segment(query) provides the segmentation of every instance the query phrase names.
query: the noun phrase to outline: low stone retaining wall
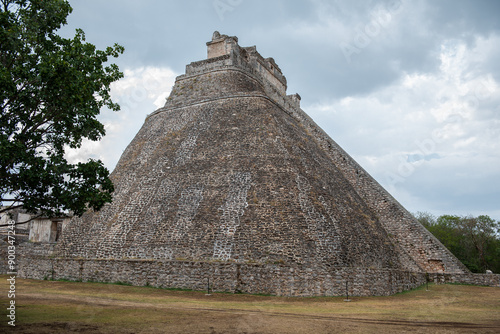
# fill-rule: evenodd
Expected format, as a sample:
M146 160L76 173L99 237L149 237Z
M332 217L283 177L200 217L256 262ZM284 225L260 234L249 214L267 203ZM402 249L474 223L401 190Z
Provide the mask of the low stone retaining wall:
M37 257L32 257L27 261L21 261L18 268L18 275L23 278L44 279L65 279L83 281L120 282L140 286L146 285L165 288L181 288L205 291L210 280L210 288L214 291L257 293L285 296L340 296L346 294L346 282L350 296L388 295L415 288L425 283L425 274L393 270L380 270L361 268L337 268L327 272L318 272L308 268L292 267L280 264L248 264L228 262L136 260L130 259L115 260L111 259L80 259Z
M453 274L413 272L394 270L385 270L347 267L318 270L302 267L292 267L285 264L260 264L214 261L149 260L127 259L94 259L60 258L52 256L54 244L24 244L19 247L17 271L19 277L37 279L65 279L79 281L120 282L138 286L151 286L165 288L182 288L196 290L206 290L209 280L211 290L229 292L258 293L285 296L342 296L346 294L346 284L350 296L377 296L390 295L415 288L425 283L427 277L430 281L438 284L447 283L457 283L500 287L500 274ZM0 265L0 273L5 274L7 267Z
M500 287L500 274L479 274L469 273L465 274L441 273L434 273L429 275L429 281L437 284L452 283L466 284L488 286L496 287Z

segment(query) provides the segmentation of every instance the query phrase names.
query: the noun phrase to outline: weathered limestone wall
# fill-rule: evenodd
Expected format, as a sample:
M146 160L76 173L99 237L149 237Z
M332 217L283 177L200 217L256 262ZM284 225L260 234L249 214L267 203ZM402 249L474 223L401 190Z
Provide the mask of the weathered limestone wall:
M208 49L208 59L193 62L186 66L186 74L178 77L176 82L186 77L202 73L207 73L214 70L218 70L239 69L253 76L265 90L266 94L276 101L282 100L286 95L287 82L279 67L275 62L273 58L263 58L257 51L255 46L251 47L240 47L237 43L237 38L223 35L217 39L207 43ZM166 107L170 104L167 103Z
M251 81L255 83L253 90L246 90L246 94L268 98L285 112L296 119L306 128L308 132L329 155L335 166L339 168L357 192L376 214L394 242L401 251L401 259L407 264L407 268L412 270L434 272L469 272L466 268L430 233L408 212L379 184L316 124L300 107L299 99L293 95L286 96L273 85L268 84L269 78L257 71L247 69L246 63L238 60L237 55L232 54L219 59L224 61L223 66L212 59L189 64L186 75L178 78L180 87L195 87L197 82L206 82L203 77L209 72L215 82L227 82L225 75L232 71L241 71L241 76L247 77L246 81ZM220 92L218 96L202 89L187 92L182 95L191 96L194 102L202 96L212 96L220 99L224 94L235 97L242 94L241 85L233 93L215 86L209 86ZM173 90L170 101L166 103L165 110L175 105L175 99L179 92ZM180 103L185 103L185 99L181 99ZM218 69L213 72L211 68Z
M237 37L233 36L230 37L226 35L221 35L217 32L215 32L211 40L213 41L207 42L207 57L208 59L230 54L234 49L238 49L239 47L237 43L238 41Z
M462 274L458 273L432 273L428 276L429 281L438 284L452 283L463 284L479 285L483 286L500 287L500 274L480 274L466 273Z
M225 292L262 293L283 296L341 296L346 294L346 281L350 296L390 295L419 287L427 281L439 284L454 283L500 287L500 274L425 273L400 270L342 267L316 270L305 266L293 266L282 263L259 264L218 261L156 260L150 259L94 259L50 258L44 255L51 253L51 245L29 244L23 252L24 256L19 259L18 271L20 277L36 279L65 279L82 281L119 282L140 286L151 286L163 288L181 288L197 290L206 290L209 279L211 290Z
M431 272L441 272L468 273L467 268L461 263L429 232L406 210L374 179L317 125L300 107L296 97L285 95L286 81L273 59L269 58L265 61L257 52L255 47L241 48L236 44L237 40L229 39L233 42L231 50L227 52L230 57L224 68L235 66L243 69L248 73L253 75L254 79L260 83L265 93L286 113L290 114L300 122L318 142L361 197L377 215L389 235L403 252L402 257L411 258L408 262L415 262L413 269ZM205 71L205 62L191 63L190 68L197 67L199 73ZM226 35L220 36L220 40L228 39ZM413 265L408 263L408 269Z
M34 258L31 263L20 262L19 273L20 277L36 279L64 279L84 281L119 282L140 286L150 286L164 288L180 288L198 290L206 290L209 279L211 290L223 292L261 293L282 296L340 296L346 294L346 281L350 296L389 295L418 287L425 283L425 274L394 270L385 270L362 268L336 268L330 272L318 271L302 267L292 267L282 264L243 264L231 262L205 262L166 260L127 260L46 258L48 257Z
M328 272L322 271L318 272L309 268L293 267L283 264L242 264L233 262L211 261L213 262L166 260L135 260L50 258L45 255L52 253L53 244L28 244L19 259L18 270L20 277L35 279L66 279L79 281L120 282L140 286L151 286L163 288L182 288L204 291L209 279L211 291L228 292L261 293L283 296L342 296L346 294L346 282L350 296L390 295L415 288L425 283L427 279L431 282L439 284L454 283L500 287L500 274L446 274L440 273L428 274L397 270L383 270L363 268L336 268ZM5 274L8 268L0 262L0 273Z
M55 237L51 238L51 234L53 234L52 223L51 221L39 220L39 219L32 222L30 228L29 237L30 241L35 242L55 242Z
M408 259L401 259L380 224L349 184L297 121L280 110L269 98L257 95L237 98L227 97L156 113L148 118L144 127L124 153L113 175L116 189L113 203L95 214L86 214L80 222L76 220L69 226L57 248L57 256L92 258L186 259L198 261L209 260L231 260L239 262L306 264L315 270L324 267L359 267L397 269L408 269ZM219 95L219 88L205 87L207 80L195 82L192 88L185 84L179 92L212 89ZM241 80L241 73L236 70L223 73L226 83ZM248 78L244 81L252 92L258 92L258 85Z
M288 108L296 118L300 120L330 156L335 166L341 170L343 174L373 211L377 214L382 224L396 244L418 264L420 270L430 272L469 273L468 269L424 227L370 175L335 142L302 110L289 104Z
M51 243L56 242L61 235L66 225L67 225L71 218L67 217L62 218L39 218L34 220L30 222L29 235L29 242L47 242Z

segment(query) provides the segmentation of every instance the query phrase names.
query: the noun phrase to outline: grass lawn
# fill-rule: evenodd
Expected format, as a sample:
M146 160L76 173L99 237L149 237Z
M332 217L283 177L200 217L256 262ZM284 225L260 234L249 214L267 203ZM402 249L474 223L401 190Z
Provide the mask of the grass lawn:
M353 297L351 302L344 302L344 297L322 297L300 298L217 293L208 296L203 292L170 290L109 284L16 279L16 327L12 328L7 323L8 289L7 276L0 276L0 296L1 310L0 333L117 333L325 333L400 333L404 332L419 333L500 333L500 288L459 285L430 285L427 292L425 286L415 290L388 297Z

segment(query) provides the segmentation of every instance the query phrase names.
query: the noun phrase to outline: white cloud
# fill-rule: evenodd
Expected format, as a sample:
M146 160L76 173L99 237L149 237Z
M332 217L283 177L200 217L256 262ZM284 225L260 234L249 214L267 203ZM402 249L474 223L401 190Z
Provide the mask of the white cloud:
M439 56L441 63L438 72L403 74L398 82L363 96L351 96L304 108L342 146L385 187L411 210L431 210L451 203L435 203L425 197L427 191L433 191L452 201L453 196L469 196L473 198L480 196L481 192L498 193L500 174L500 157L497 153L500 149L499 117L488 108L492 101L500 101L500 88L491 75L477 70L482 58L477 56L482 50L491 48L490 44L497 41L498 36L491 36L488 44L483 38L469 48L464 42L454 40L443 43Z
M148 67L140 67L142 68L130 69L124 69L124 78L112 84L112 97L120 102L122 110L133 109L145 102L153 102L157 109L163 106L174 82L177 74L168 68Z
M500 197L500 177L498 156L500 151L500 62L500 30L497 1L487 1L479 4L469 1L342 1L321 0L299 1L244 1L221 21L211 3L194 7L185 1L159 2L154 13L130 0L117 0L105 6L102 1L74 2L75 10L70 17L71 33L77 26L87 32L88 39L98 45L109 45L115 41L126 46L126 53L117 60L122 68L128 67L127 78L121 80L113 94L124 107L120 113L105 111L101 117L109 132L102 142L80 153L83 157L96 152L111 169L118 157L140 127L146 114L161 106L171 85L157 90L144 79L152 68L138 68L140 64L160 64L180 72L188 62L203 59L205 44L214 30L239 37L241 46L255 45L264 57L274 57L288 80L289 93L298 92L302 97L303 108L342 146L387 187L386 172L396 173L411 162L412 173L391 189L396 198L411 210L443 210L451 208L447 213L458 213L460 209L475 208L481 213L497 213L496 220L500 218L497 202ZM343 41L359 49L349 64L339 46ZM391 14L390 20L383 21L383 10ZM175 13L169 20L163 20L164 13ZM365 47L362 38L365 33L370 39ZM399 5L400 9L395 11L388 6ZM144 80L150 89L144 89ZM110 25L110 18L117 18ZM491 201L488 207L482 204Z

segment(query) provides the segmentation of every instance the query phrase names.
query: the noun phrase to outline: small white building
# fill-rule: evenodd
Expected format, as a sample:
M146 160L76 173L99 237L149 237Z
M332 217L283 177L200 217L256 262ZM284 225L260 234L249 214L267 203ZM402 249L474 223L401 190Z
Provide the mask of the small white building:
M71 218L71 216L57 217L40 217L32 219L32 215L25 213L18 209L13 211L14 212L0 214L0 225L5 225L7 226L0 226L0 234L7 234L9 227L7 224L12 220L16 223L15 227L16 231L16 235L23 235L27 236L30 242L45 243L52 243L57 242L64 228ZM27 222L23 224L18 224L21 222Z
M45 242L52 243L57 242L60 236L66 225L72 217L54 217L50 218L44 217L40 217L30 222L29 233L29 242Z

